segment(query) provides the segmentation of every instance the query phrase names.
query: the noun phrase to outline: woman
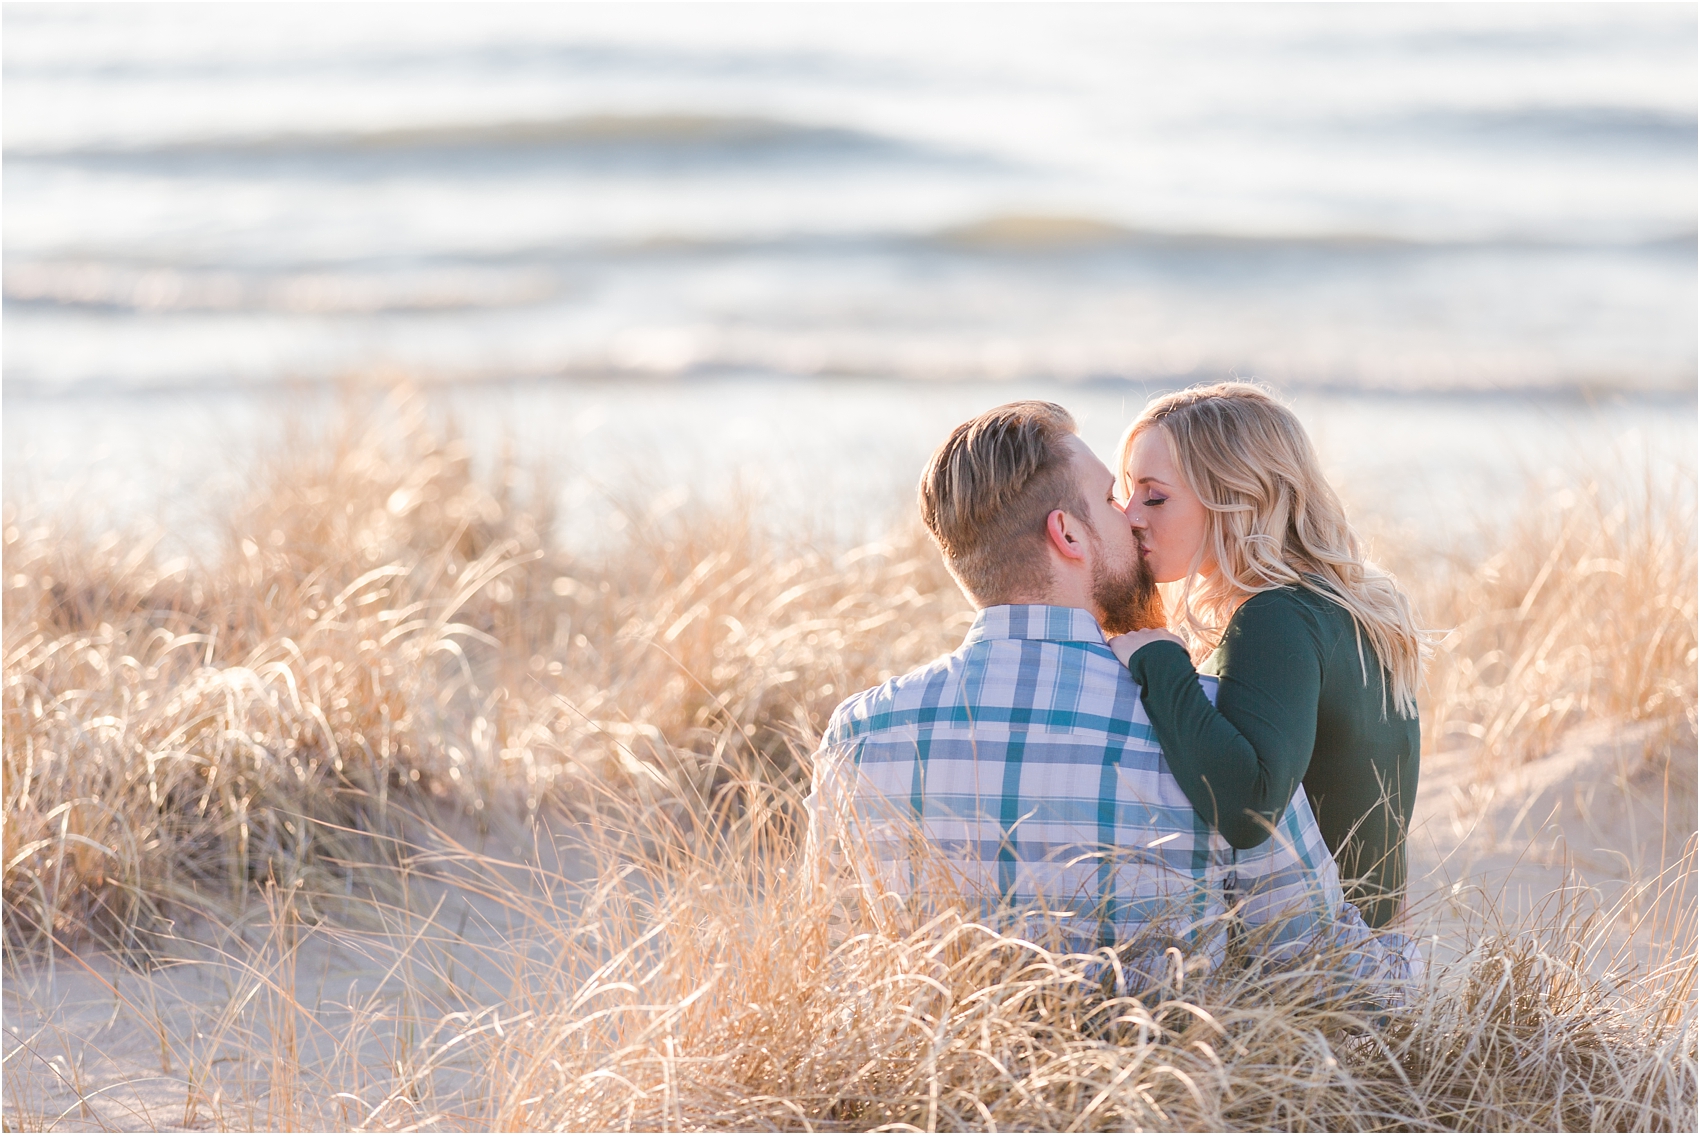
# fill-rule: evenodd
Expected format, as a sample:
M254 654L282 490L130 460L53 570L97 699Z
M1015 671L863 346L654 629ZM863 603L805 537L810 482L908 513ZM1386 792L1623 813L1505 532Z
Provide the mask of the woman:
M1110 642L1136 681L1170 767L1196 808L1237 849L1265 841L1301 780L1351 899L1372 927L1385 927L1397 916L1405 888L1405 837L1417 786L1420 734L1415 699L1425 647L1409 602L1391 576L1368 563L1298 419L1258 386L1227 382L1173 393L1148 405L1123 437L1118 464L1127 513L1158 583L1182 582L1175 621L1203 661L1199 669L1221 678L1215 706L1205 697L1184 640L1166 631L1143 631Z

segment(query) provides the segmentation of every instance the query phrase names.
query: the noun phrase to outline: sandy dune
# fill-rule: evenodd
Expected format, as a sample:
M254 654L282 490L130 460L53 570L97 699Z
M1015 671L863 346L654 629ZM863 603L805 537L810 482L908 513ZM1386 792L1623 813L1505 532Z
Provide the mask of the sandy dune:
M1556 753L1493 778L1476 777L1459 759L1441 756L1426 762L1410 845L1413 917L1437 937L1441 958L1475 911L1494 909L1502 922L1513 925L1562 902L1616 914L1604 921L1597 965L1605 966L1624 945L1644 960L1668 945L1689 953L1694 950L1696 763L1692 742L1676 745L1645 727L1590 726L1573 733Z
M186 927L165 963L144 972L99 956L68 956L7 969L4 997L6 1122L9 1129L53 1128L72 1130L295 1126L304 1117L331 1114L347 1125L477 1124L492 1091L452 1038L501 1027L549 996L533 978L551 964L576 901L563 883L588 871L581 861L545 851L550 870L514 868L498 878L460 879L451 863L439 877L412 877L407 895L367 925L343 929L299 928L294 941L260 902L234 928ZM1601 921L1595 968L1621 971L1629 959L1694 950L1696 771L1693 744L1672 746L1642 729L1594 728L1574 734L1560 752L1496 778L1475 777L1460 759L1440 755L1425 766L1412 839L1413 923L1427 936L1434 959L1444 962L1493 904L1508 924L1559 903L1617 913ZM431 1076L430 1107L414 1099L425 1076Z

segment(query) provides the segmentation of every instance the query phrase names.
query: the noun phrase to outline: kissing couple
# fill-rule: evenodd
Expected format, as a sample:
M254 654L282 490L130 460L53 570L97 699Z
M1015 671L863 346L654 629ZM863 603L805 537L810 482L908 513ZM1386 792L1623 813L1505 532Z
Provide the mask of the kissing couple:
M924 917L949 905L991 921L1040 917L1055 925L1067 949L1114 952L1117 973L1152 974L1176 948L1198 969L1234 961L1279 966L1326 957L1350 979L1412 982L1423 970L1416 944L1396 930L1405 896L1405 839L1417 786L1420 734L1415 698L1425 648L1408 598L1389 575L1370 564L1297 416L1258 386L1234 382L1192 388L1153 400L1125 431L1113 471L1080 440L1069 412L1047 401L1010 402L960 424L928 460L919 488L921 517L978 615L958 650L844 701L833 714L813 763L808 858L816 872L852 872L873 911ZM1157 584L1173 584L1168 614Z

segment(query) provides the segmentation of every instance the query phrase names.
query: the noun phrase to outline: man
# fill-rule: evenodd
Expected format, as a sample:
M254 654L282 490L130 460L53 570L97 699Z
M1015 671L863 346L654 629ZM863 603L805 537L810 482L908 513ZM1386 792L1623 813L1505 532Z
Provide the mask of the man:
M851 861L876 909L921 915L940 905L979 907L977 913L1056 920L1063 946L1080 950L1145 942L1155 958L1173 945L1210 965L1221 958L1232 926L1245 951L1279 963L1335 943L1355 973L1410 978L1421 963L1403 939L1373 935L1342 896L1338 875L1306 801L1297 793L1270 841L1240 853L1199 818L1167 767L1130 676L1106 644L1105 635L1163 625L1160 601L1128 520L1115 500L1115 477L1078 437L1069 413L1052 403L1029 401L1004 405L960 425L932 457L920 483L921 513L958 583L980 611L960 650L847 700L834 713L817 756L810 808L810 844L817 863Z

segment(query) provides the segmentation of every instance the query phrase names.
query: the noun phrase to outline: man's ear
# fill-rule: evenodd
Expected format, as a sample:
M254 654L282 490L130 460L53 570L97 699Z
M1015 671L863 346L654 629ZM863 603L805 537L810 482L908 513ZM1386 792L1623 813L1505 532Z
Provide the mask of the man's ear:
M1083 560L1087 551L1079 533L1080 523L1062 509L1055 509L1048 515L1046 523L1046 533L1051 546L1061 555L1070 560Z

